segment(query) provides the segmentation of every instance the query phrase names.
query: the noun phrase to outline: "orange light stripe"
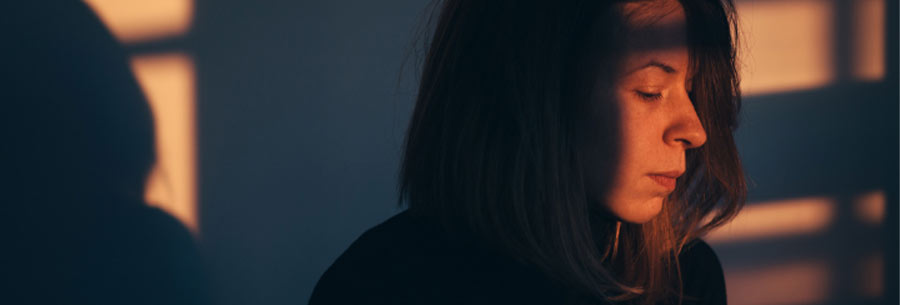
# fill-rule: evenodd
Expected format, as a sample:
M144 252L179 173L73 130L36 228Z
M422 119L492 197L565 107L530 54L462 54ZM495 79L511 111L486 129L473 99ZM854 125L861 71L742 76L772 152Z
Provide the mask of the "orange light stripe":
M751 268L740 270L725 270L727 289L728 303L734 305L799 305L823 303L829 296L828 292L831 287L831 272L827 264L821 261L802 261L759 268Z
M861 80L879 80L883 78L885 74L885 7L884 0L858 0L853 1L854 7L853 34L853 56L852 66L854 77Z
M134 73L151 106L154 116L156 135L157 164L153 170L147 184L146 199L149 204L160 208L176 217L187 227L196 233L198 228L196 188L195 123L195 73L192 60L189 56L179 53L137 56L132 59L131 64Z
M810 234L822 231L833 222L836 204L834 200L826 197L803 198L748 204L733 221L708 234L705 238L708 242L716 244L739 241L755 240L776 237Z
M119 41L125 44L165 38L182 35L189 30L193 18L194 4L192 0L159 0L137 1L109 0L84 0L113 33Z
M740 39L739 54L741 65L742 91L746 96L808 89L822 87L833 81L835 77L835 61L833 51L833 32L834 9L832 1L806 0L793 0L789 1L739 1L736 5L738 15L740 19L739 30Z

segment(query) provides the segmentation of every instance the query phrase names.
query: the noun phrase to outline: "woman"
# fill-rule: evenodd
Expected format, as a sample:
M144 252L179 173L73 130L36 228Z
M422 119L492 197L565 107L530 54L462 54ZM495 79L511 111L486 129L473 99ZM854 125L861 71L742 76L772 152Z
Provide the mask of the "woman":
M444 1L423 71L416 107L409 127L401 174L401 195L410 208L364 234L322 275L309 304L725 304L725 289L721 266L711 248L698 238L733 217L743 204L746 189L732 134L740 104L732 38L733 8L729 0L577 1L533 1L511 0L480 1L450 0Z

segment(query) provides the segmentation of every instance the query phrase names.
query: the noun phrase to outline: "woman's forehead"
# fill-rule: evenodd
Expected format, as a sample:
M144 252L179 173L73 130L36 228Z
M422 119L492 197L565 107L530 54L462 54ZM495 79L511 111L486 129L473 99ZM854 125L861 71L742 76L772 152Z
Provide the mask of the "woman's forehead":
M627 32L627 46L633 51L644 51L663 50L686 47L687 41L685 16L684 11L680 3L674 0L661 0L657 1L641 1L624 3L621 7L626 22Z
M677 74L684 74L690 79L689 56L687 42L685 13L681 5L677 0L658 0L652 1L625 2L621 7L622 13L625 18L627 33L625 40L627 55L624 59L621 73L626 75L650 66L648 63L655 63L669 68L667 72Z
M681 3L677 0L626 0L620 4L620 8L627 18L629 22L645 25L655 23L659 21L666 22L662 19L672 18L671 14L681 14L683 17L683 9Z

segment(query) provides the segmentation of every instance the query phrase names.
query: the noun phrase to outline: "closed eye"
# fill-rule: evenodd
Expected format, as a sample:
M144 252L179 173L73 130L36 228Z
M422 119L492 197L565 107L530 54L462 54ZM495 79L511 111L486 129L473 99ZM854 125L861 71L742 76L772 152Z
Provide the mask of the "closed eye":
M639 90L635 90L635 93L642 99L650 101L655 101L661 98L661 93L654 93L641 91Z

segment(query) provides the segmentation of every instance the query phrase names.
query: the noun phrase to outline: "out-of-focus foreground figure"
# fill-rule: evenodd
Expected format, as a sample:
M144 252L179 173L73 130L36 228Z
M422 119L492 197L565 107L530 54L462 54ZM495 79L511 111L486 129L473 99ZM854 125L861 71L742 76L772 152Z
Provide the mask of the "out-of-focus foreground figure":
M154 159L154 131L150 110L129 68L127 59L117 42L86 5L77 1L30 2L15 1L2 3L0 63L0 113L2 193L5 211L3 278L10 284L0 300L3 304L206 304L207 300L205 279L193 239L184 226L167 214L144 203L144 184Z

